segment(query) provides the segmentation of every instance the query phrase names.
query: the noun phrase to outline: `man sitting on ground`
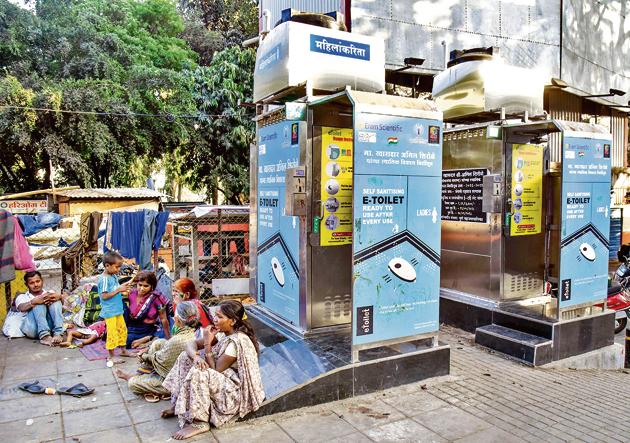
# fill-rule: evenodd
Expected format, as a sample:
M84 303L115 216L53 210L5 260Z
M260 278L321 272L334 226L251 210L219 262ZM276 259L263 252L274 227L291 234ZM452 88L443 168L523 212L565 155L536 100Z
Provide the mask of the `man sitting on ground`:
M51 346L55 346L62 342L63 328L63 323L61 295L51 290L43 290L44 283L40 272L36 271L26 272L24 279L29 291L16 297L15 304L18 310L23 313L23 317L21 330L28 338L39 338L41 344Z

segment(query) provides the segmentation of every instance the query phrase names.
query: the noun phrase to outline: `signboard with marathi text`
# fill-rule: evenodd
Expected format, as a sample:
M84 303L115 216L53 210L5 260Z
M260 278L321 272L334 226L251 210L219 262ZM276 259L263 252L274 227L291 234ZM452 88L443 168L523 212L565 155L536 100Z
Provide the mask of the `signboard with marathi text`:
M575 136L563 135L562 154L562 208L559 285L558 292L559 305L561 309L605 300L607 296L610 218L611 162L610 158L611 140L604 139L602 134L598 134L601 139L580 136L577 132Z
M354 192L353 200L354 222L353 245L353 346L369 346L383 341L400 340L437 331L439 324L440 245L441 231L441 121L429 119L360 112L355 115Z

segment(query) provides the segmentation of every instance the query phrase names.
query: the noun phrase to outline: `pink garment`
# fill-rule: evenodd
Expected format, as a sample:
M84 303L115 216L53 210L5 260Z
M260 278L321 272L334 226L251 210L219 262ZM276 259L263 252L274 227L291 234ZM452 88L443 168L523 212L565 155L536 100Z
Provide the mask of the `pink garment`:
M99 321L92 324L92 325L88 326L88 328L96 332L97 333L97 337L99 338L103 337L104 334L106 329L106 324L104 320L103 321Z
M24 236L18 220L15 216L12 216L14 223L14 257L15 269L29 271L36 270L36 266L30 251L29 246Z
M169 302L162 294L157 291L152 291L148 294L140 302L140 297L137 289L130 290L128 294L130 315L134 320L141 321L147 324L155 324L158 319L158 306L166 306ZM153 301L146 312L141 313L144 303L150 295L154 295Z

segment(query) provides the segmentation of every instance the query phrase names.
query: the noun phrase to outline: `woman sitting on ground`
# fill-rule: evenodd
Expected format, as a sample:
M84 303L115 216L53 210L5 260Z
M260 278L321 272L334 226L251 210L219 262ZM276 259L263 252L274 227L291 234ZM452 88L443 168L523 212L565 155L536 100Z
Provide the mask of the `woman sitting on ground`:
M115 370L115 375L122 379L127 380L129 388L133 393L144 396L147 401L156 402L163 398L169 397L171 393L162 386L165 377L172 368L180 354L185 351L188 343L195 340L195 330L199 325L197 309L193 303L183 302L176 307L174 320L176 333L168 340L160 339L153 342L147 352L139 354L138 358L141 364L135 375L118 369Z
M258 362L258 343L254 332L248 321L242 304L237 301L229 300L220 303L215 315L215 326L203 328L203 338L188 344L186 352L181 354L162 385L171 392L171 408L162 412L162 417L179 416L180 430L173 437L179 441L210 430L210 424L218 427L235 417L243 417L259 408L265 398Z
M168 314L169 310L172 312L170 301L155 289L157 285L157 278L154 272L147 271L139 271L134 280L137 286L133 289L129 291L129 307L125 313L125 317L128 333L126 348L139 348L150 341L153 337L158 336L158 331L161 329L164 333L165 338L170 338L170 326L168 320Z
M189 301L194 303L197 307L199 313L201 326L204 328L212 324L212 319L207 309L198 298L198 294L194 282L188 278L180 278L174 282L172 291L173 297L173 305L175 306L182 301Z

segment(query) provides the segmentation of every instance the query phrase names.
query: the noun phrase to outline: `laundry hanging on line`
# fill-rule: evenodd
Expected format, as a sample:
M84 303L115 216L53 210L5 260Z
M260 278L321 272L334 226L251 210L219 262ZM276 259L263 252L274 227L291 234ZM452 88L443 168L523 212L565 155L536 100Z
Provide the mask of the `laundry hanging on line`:
M104 244L104 252L115 250L125 257L135 259L142 269L152 269L152 251L159 249L162 237L165 232L169 214L168 211L160 212L152 210L143 210L139 211L117 212L110 213L107 225L106 238Z

